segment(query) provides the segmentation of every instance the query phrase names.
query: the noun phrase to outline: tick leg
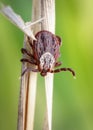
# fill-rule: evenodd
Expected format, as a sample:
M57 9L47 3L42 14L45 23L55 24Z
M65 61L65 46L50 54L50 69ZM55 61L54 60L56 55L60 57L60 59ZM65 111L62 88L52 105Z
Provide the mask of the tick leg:
M31 48L33 48L33 45L31 40L29 36L28 39L28 41Z
M22 48L21 51L23 54L26 54L31 57L33 58L35 57L24 48Z
M59 68L61 69L52 70L51 73L57 73L63 71L70 71L74 77L75 75L74 69L73 71L71 68Z
M39 72L39 70L37 69L27 68L22 72L21 76L22 76L27 72L31 72L29 71L35 72Z
M62 41L60 37L58 36L55 37L58 39L60 47L62 45Z
M22 48L21 51L22 53L27 55L31 58L29 59L35 63L36 63L36 61L33 55L30 53L24 48Z
M31 60L24 58L23 58L19 61L23 62L27 62L28 63L37 65L38 64L34 61L36 60Z
M57 67L63 64L61 63L63 62L56 62L55 65L55 67Z

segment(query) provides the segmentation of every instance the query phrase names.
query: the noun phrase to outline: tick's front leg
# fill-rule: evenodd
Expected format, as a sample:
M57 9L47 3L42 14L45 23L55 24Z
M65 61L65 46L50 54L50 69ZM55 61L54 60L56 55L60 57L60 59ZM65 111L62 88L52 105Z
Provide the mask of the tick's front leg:
M24 63L25 62L32 64L37 65L36 61L35 60L31 60L24 58L23 57L20 61Z
M21 76L22 76L27 72L31 72L29 71L35 72L39 72L39 70L37 69L27 68L22 72Z
M57 73L63 71L70 71L74 77L75 75L74 69L73 71L71 68L59 68L61 69L52 70L51 73Z
M60 67L58 66L62 65L62 62L56 62L55 65L55 67Z

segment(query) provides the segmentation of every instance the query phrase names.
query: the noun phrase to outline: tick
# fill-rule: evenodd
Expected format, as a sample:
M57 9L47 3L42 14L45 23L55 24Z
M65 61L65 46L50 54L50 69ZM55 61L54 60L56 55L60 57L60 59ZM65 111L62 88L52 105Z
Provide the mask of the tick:
M36 40L33 40L33 43L32 41L28 36L28 41L31 48L33 52L32 51L32 55L31 52L30 52L26 49L22 48L21 51L22 53L28 57L29 58L23 58L22 57L21 62L26 62L30 64L36 65L37 67L36 69L32 68L27 68L22 72L22 76L27 72L31 71L34 72L40 72L41 76L46 76L48 72L53 73L57 73L63 71L67 71L71 72L73 76L75 76L75 72L70 68L63 68L55 69L55 68L60 66L62 63L58 61L58 59L60 55L60 47L62 43L61 44L61 39L60 37L55 35L48 31L42 30L44 31L39 31L35 36Z

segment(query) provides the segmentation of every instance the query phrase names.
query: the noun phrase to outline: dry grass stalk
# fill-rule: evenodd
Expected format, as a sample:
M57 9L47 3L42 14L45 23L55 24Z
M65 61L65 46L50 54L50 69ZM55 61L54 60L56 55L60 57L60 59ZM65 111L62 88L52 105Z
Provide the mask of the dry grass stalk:
M20 127L19 125L19 128L18 130L32 130L34 129L34 120L35 106L36 90L37 77L37 73L29 72L31 73L26 74L23 78L22 82L21 83L21 87L24 91L23 96L23 103L21 102L19 103L21 106L23 110L22 115L23 113L23 122L21 120L21 122L22 123L24 123L23 124L23 128L20 129ZM37 0L33 0L32 7L32 21L37 21L35 20L41 19L41 15L40 11L37 11L37 9L40 10L41 6L40 7L40 2ZM41 24L36 24L34 25L33 26L33 33L35 34L37 32L41 30ZM20 126L22 126L22 124L21 125L20 122L20 121L18 121ZM24 70L25 66L24 65L22 70ZM27 44L27 40L26 43L24 46L28 45ZM19 108L20 110L20 107Z
M47 30L53 32L51 33L55 33L55 0L41 0L41 9L42 13L41 11L42 16L45 16L46 19L42 22L42 30ZM51 130L52 128L52 105L53 99L52 101L53 93L53 74L47 73L49 74L45 77L45 81L46 95L47 107L47 111L45 117L46 115L44 122L43 130Z
M32 72L31 72L27 80L29 81L28 86L29 90L28 91L27 104L26 109L28 109L24 112L26 112L25 116L26 114L25 118L26 116L25 120L26 119L24 123L25 125L25 129L23 130L33 130L34 128L34 120L35 106L36 91L37 76L37 74ZM41 15L40 11L37 11L37 9L40 10L40 6L41 8L39 0L33 0L32 7L32 21L37 21L35 20L41 19ZM41 24L35 24L32 29L33 29L33 33L35 34L37 32L41 30Z
M32 32L30 27L29 26L29 22L26 28L26 25L22 19L23 18L19 17L16 13L14 13L10 6L3 6L1 10L0 11L3 14L8 17L8 19L20 28L25 34L29 36L29 34L32 39L36 39L35 38L33 34L34 32L34 34L39 31L42 30L47 30L53 32L51 33L55 33L55 0L33 0L32 9L32 21L36 21L37 20L42 18L40 17L45 17L45 20L41 23L43 24L37 24L33 25L33 33ZM18 116L18 125L17 130L33 130L34 124L35 103L36 93L36 92L37 74L32 72L31 73L27 73L21 78L20 95L19 99ZM47 112L46 121L45 119L43 130L51 130L52 128L51 123L52 125L52 104L53 86L53 74L48 73L48 74L45 78L46 97L47 103ZM28 48L29 49L27 42L27 38L25 35L24 42L24 48ZM27 67L29 66L26 62L23 66L22 64L22 71ZM48 125L45 125L46 124Z

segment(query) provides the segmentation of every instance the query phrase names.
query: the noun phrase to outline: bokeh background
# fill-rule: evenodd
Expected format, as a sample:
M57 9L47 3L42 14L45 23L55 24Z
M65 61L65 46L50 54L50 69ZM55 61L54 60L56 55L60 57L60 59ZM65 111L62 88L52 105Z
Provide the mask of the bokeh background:
M69 72L65 72L61 73L55 75L54 83L53 110L53 130L93 130L93 0L56 0L56 34L62 37L63 45L61 48L61 55L60 59L63 63L63 67L72 67L76 72L76 80L74 80L72 76ZM16 27L12 24L4 17L0 13L0 130L16 130L17 120L18 103L20 84L19 75L20 77L21 67L20 58L22 57L20 50L23 46L23 40L24 34ZM36 105L35 124L35 130L41 130L42 128L43 119L45 108L45 100L44 79L40 76L38 76L37 99ZM20 0L2 0L2 2L12 6L16 13L20 14L25 21L30 21L31 13L31 0L26 1Z

